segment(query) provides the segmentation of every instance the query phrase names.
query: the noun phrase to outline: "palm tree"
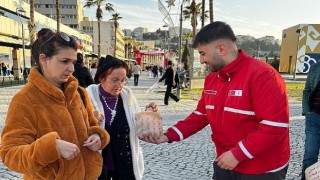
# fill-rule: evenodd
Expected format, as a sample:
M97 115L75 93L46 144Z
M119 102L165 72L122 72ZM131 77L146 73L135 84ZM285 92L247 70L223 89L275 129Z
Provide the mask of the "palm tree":
M200 11L201 3L196 4L194 1L194 0L193 1L190 5L185 7L185 10L183 10L184 19L191 19L192 33L192 37L195 38L197 25L197 19L199 16L201 20L202 16L200 16ZM207 14L208 12L209 11L205 11L205 15L204 18L205 20L208 16ZM192 3L194 2L194 4Z
M96 15L96 17L98 21L98 54L98 59L100 59L101 55L101 26L100 24L103 17L103 10L101 8L106 0L86 0L85 6L83 7L87 7L89 8L93 6L97 6ZM104 9L108 12L112 12L114 11L113 6L114 5L110 3L106 3Z
M210 22L211 24L214 20L213 11L213 0L209 0L209 6L210 18Z
M57 28L57 32L60 32L60 13L59 8L60 0L56 0L56 14Z
M195 37L196 33L197 25L197 20L196 16L197 12L197 5L195 1L196 0L192 0L191 5L190 3L191 17L191 24L193 31L192 37Z
M117 29L119 25L118 20L122 18L119 13L114 13L113 15L112 13L112 18L110 20L114 22L115 32L114 40L115 40L114 51L114 55L116 58L116 52L117 48L116 44L117 46Z
M34 0L30 0L30 21L28 23L29 34L33 36L30 36L30 44L31 46L34 42L36 38L35 34L34 30L35 31L34 15L35 10L34 5ZM35 61L32 57L31 55L31 66L35 66Z
M182 63L184 64L184 68L185 70L189 70L190 66L190 56L189 41L190 39L191 41L192 37L191 33L187 32L186 31L183 35L185 42L183 49L183 53L181 59Z
M202 6L201 10L202 8L201 13L201 18L202 16L201 21L201 28L205 26L204 25L205 17L204 19L206 11L205 8L205 0L202 0Z

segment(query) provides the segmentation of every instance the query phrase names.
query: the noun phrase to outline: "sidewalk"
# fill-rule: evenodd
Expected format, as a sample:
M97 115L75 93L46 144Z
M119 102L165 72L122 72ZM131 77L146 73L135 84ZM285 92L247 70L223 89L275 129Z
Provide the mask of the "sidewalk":
M211 140L211 128L208 126L196 134L181 142L168 144L157 145L141 142L145 163L145 172L142 180L192 180L196 179L203 180L210 180L213 174L212 163L215 156L215 148ZM177 103L170 99L168 107L163 105L164 92L154 93L147 93L147 91L154 83L158 81L158 78L148 77L147 72L143 72L139 81L139 86L133 86L133 77L128 81L128 85L133 91L140 105L141 109L144 109L145 105L152 101L159 105L159 112L163 119L164 130L173 125L177 121L186 117L195 109L197 102L192 100L181 100ZM291 158L287 176L287 180L298 180L300 175L303 150L304 140L304 122L301 116L301 102L292 102L290 105L290 121L291 154ZM0 131L2 130L4 123L8 106L12 97L22 86L0 88ZM0 162L0 179L20 179L21 176L8 170ZM160 89L164 87L162 85Z

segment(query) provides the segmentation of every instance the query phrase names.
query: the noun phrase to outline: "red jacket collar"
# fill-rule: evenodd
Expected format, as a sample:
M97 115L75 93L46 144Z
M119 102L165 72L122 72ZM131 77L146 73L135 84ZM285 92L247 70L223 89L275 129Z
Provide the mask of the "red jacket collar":
M234 76L235 76L236 72L238 72L241 67L241 63L245 60L247 56L243 50L239 49L239 53L238 57L229 64L221 69L217 72L218 76L223 78L227 81L231 81Z

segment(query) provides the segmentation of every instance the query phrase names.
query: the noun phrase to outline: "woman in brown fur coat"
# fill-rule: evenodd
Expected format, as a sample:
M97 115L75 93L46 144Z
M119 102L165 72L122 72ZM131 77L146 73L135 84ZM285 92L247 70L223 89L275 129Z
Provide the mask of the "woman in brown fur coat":
M9 107L7 115L6 123L1 135L2 141L0 148L0 154L3 162L7 167L16 172L24 174L24 179L41 179L92 180L97 179L101 172L102 166L102 157L98 151L104 147L109 143L109 134L98 125L98 121L94 118L91 105L86 92L83 88L78 90L78 82L72 75L74 68L74 63L77 58L76 54L77 46L75 40L66 34L61 32L55 33L48 29L43 29L38 32L39 39L35 41L32 47L32 56L36 61L38 67L32 69L28 78L28 82L13 98ZM82 102L80 94L84 97Z

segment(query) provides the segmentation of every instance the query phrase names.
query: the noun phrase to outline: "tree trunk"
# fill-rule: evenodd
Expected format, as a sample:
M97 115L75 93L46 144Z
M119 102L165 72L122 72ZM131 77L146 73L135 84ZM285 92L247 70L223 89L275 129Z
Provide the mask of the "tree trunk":
M205 20L205 0L202 0L202 13L201 18L202 16L201 21L201 27L205 27L204 26L205 21L204 23Z
M210 23L213 23L214 22L213 9L213 0L209 0L209 7L210 19Z
M60 32L60 18L59 5L60 4L59 1L60 0L56 0L56 14L57 28L57 32Z
M31 45L35 42L36 38L36 29L34 21L34 14L35 10L34 5L34 0L30 0L30 19L28 23L29 34L30 38L30 45ZM34 60L31 55L31 65L33 68L36 64L35 60Z
M101 24L101 19L98 19L98 46L97 44L98 48L98 58L100 61L101 55L101 27L100 22Z
M193 41L197 33L196 31L198 30L196 29L197 25L196 20L197 22L196 15L196 4L195 0L192 0L192 2L190 6L191 6L192 15L191 16L191 20L192 30L193 28L192 33L192 35Z

